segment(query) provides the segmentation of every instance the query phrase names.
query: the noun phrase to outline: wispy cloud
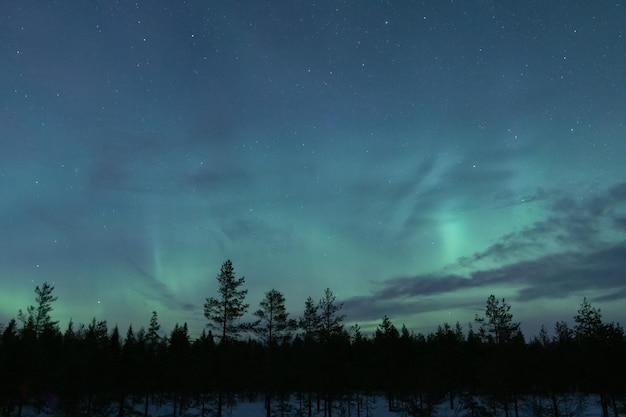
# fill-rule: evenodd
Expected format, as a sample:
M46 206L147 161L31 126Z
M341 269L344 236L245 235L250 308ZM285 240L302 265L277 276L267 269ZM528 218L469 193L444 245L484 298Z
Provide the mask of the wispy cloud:
M141 294L143 298L156 301L162 305L172 310L179 311L193 312L197 310L198 306L178 299L175 293L166 285L130 258L126 257L125 259L128 265L135 271L137 276L141 279L141 284L135 290Z

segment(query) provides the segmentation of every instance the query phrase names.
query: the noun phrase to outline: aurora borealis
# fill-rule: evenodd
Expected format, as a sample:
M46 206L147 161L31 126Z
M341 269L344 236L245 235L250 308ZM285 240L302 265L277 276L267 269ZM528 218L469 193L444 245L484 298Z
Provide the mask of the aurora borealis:
M385 315L415 331L430 331L445 321L465 325L481 312L490 293L506 298L528 337L543 323L551 330L556 320L570 322L584 296L601 309L606 319L625 322L626 272L626 42L623 21L626 6L613 2L466 2L306 1L174 2L156 0L133 2L8 2L0 6L0 320L3 324L34 301L34 285L52 282L58 299L53 316L64 325L70 317L83 324L95 316L121 327L147 325L152 309L157 311L165 329L186 321L195 334L203 328L202 303L217 290L215 277L224 259L232 259L237 276L245 276L252 311L271 287L284 292L291 315L300 315L307 295L317 300L329 286L341 301L348 320L369 329Z

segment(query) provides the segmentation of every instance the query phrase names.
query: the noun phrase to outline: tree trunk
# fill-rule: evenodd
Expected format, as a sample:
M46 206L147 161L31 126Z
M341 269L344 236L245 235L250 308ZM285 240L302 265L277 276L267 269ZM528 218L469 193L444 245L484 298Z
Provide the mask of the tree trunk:
M284 395L281 391L280 396L280 407L281 417L284 417L285 413L285 408L286 410L285 403Z
M319 413L321 405L321 402L319 390L316 394L316 398L317 412Z
M222 417L223 398L223 392L220 390L218 393L217 415L217 417Z
M553 412L554 417L558 417L560 416L559 411L557 398L555 393L553 391L551 395L552 400L552 404Z
M332 417L332 399L330 394L327 394L327 399L326 403L328 412L328 417Z
M265 398L265 403L266 417L271 417L271 394L267 392L266 391Z
M120 396L119 404L118 417L123 417L124 415L124 410L125 396L123 392Z
M148 417L149 398L149 393L146 393L145 403L144 412L144 417Z
M509 417L509 407L507 399L505 395L503 399L503 404L505 415L505 417Z
M423 394L420 390L419 399L419 403L420 415L423 415Z
M604 394L600 394L601 405L603 414L603 417L609 417L607 400L606 396Z
M87 409L86 413L87 415L91 415L91 411L92 395L88 395Z
M352 396L352 392L348 393L347 404L347 413L348 417L350 417L352 412L352 405L353 401Z

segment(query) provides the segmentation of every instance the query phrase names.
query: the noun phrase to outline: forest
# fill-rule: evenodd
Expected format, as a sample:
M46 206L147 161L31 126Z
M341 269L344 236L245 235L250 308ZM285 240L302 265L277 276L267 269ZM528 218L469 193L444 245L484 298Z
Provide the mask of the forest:
M19 311L16 318L0 326L0 416L21 416L25 407L64 416L129 415L149 416L152 404L173 403L173 416L183 416L190 407L200 410L198 415L222 417L235 402L244 399L264 403L266 416L371 416L370 404L375 395L384 398L384 407L408 416L433 416L442 405L468 416L561 416L572 415L571 395L598 397L603 417L626 415L626 341L620 324L603 322L600 310L584 299L578 308L571 327L564 321L556 323L551 337L544 326L537 336L526 339L510 311L511 304L490 294L483 312L464 330L460 324L442 323L432 334L416 334L384 317L373 334L364 334L358 325L347 327L340 305L329 288L317 302L309 296L300 317L291 318L285 307L285 296L275 288L267 292L256 310L246 304L245 278L236 278L231 261L224 262L217 276L218 292L203 305L208 328L195 340L189 334L186 322L165 333L159 323L157 312L153 312L148 326L121 330L95 318L85 325L70 322L64 330L53 319L54 287L48 283L35 287L35 304ZM251 323L242 320L249 312L255 319Z

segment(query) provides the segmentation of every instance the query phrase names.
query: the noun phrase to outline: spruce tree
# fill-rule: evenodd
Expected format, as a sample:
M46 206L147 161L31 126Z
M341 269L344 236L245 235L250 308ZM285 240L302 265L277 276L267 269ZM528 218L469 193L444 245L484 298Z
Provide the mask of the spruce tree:
M161 327L158 321L157 311L153 311L150 321L148 331L146 337L146 341L149 349L155 352L161 340L161 336L159 335L159 331Z

